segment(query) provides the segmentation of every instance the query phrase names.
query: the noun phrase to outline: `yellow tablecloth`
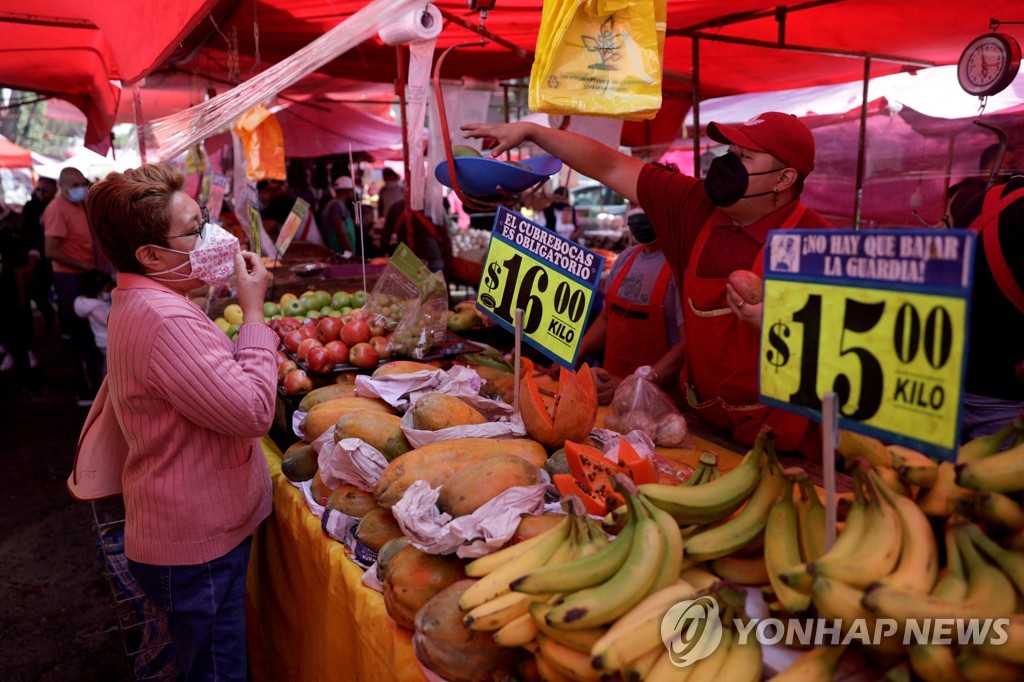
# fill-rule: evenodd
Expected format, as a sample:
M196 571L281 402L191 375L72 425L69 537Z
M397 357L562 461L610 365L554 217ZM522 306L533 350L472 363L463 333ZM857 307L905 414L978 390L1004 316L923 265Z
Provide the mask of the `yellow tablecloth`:
M274 490L274 512L255 535L248 577L248 633L250 661L254 680L270 682L289 680L377 680L421 682L425 679L413 654L410 632L396 626L386 613L382 595L360 583L363 571L346 557L346 548L323 533L319 519L307 509L301 491L290 484L280 471L281 451L266 437L262 444L270 467Z
M281 450L268 438L263 438L263 448L269 464L274 490L274 512L255 535L248 577L248 625L249 653L253 677L258 682L279 682L283 680L354 680L421 681L425 680L411 647L411 632L396 626L387 614L381 594L361 584L362 570L347 558L345 547L323 533L319 519L308 510L300 490L290 484L281 472ZM732 469L740 459L736 453L695 436L695 450L658 449L659 453L694 466L702 449L718 451L722 471Z

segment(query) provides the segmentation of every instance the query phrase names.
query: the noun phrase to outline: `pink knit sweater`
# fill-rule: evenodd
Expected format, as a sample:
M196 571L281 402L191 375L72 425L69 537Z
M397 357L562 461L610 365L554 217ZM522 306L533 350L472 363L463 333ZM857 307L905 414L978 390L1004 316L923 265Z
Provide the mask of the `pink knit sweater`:
M258 438L268 432L274 414L276 390L275 349L279 342L275 332L262 324L245 324L240 328L236 346L193 302L146 276L121 273L113 295L108 330L108 385L113 406L130 448L123 476L126 517L125 539L126 555L136 561L158 565L193 565L219 558L235 547L270 514L272 503L270 478Z

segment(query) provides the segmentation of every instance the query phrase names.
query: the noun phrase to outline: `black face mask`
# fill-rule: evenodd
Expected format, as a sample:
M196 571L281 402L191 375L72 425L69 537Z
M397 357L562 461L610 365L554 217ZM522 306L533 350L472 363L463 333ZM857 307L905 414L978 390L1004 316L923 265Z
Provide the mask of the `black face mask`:
M765 192L749 195L745 195L749 182L749 177L777 172L785 167L757 173L748 173L739 156L731 152L713 159L704 182L705 189L713 204L719 207L727 207L733 205L741 199L757 197L772 194L772 191Z
M639 215L628 218L628 227L634 239L640 244L649 244L655 241L657 238L653 228L649 220L646 216Z

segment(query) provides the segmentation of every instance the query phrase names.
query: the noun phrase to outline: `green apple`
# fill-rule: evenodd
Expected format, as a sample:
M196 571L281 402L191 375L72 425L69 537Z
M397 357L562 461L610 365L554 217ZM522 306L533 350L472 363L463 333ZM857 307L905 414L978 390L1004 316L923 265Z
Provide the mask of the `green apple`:
M214 321L217 326L224 332L227 333L232 325L223 317L217 317Z
M273 315L269 318L273 320L278 319L283 319L284 315L279 313L274 315Z
M352 302L351 304L353 308L360 308L364 306L366 302L367 295L365 291L359 290L354 293L352 297Z
M344 315L351 313L354 309L350 306L345 306L340 309L340 312Z
M343 308L351 305L351 295L345 291L336 291L332 297L331 302L333 307L339 310Z
M318 308L322 308L326 306L331 306L332 298L330 293L324 290L318 290L313 293L320 303Z
M319 309L321 315L328 315L332 312L335 312L334 308L333 308L329 305L325 305Z
M239 324L231 324L228 330L226 332L233 340L237 336L239 329L241 325Z
M290 301L298 300L298 296L293 293L287 293L282 296L280 300L280 304L282 308Z
M307 312L306 316L308 320L309 319L311 318L313 319L321 317L321 312L318 310L313 309Z
M270 301L265 302L263 307L264 315L270 317L281 313L280 307L277 303Z
M340 317L344 314L339 310L331 309L330 311L325 314L332 317Z
M319 310L321 305L316 295L311 293L311 294L304 295L299 299L303 304L307 311L312 310Z
M282 304L282 310L285 315L297 318L305 314L307 309L306 305L301 300L293 299Z

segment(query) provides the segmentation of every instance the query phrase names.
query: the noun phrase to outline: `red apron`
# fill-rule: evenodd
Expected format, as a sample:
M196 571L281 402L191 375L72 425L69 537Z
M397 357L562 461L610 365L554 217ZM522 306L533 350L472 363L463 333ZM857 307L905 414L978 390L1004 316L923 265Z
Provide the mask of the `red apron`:
M771 424L777 434L776 445L780 450L799 451L813 459L821 458L820 437L807 419L758 403L759 379L760 328L740 322L728 306L726 295L727 278L704 278L696 274L703 250L711 234L714 213L705 223L691 253L683 278L683 313L687 337L687 360L683 384L690 406L711 423L733 429L733 437L742 444L752 445L763 423ZM806 209L799 203L778 229L791 229L799 223ZM763 248L749 269L763 274Z
M655 365L670 349L665 321L664 297L672 275L667 261L662 267L649 298L648 304L639 304L628 301L617 294L622 281L631 268L641 249L636 249L620 269L606 292L607 327L603 367L611 374L623 378L631 374L638 368L645 365Z

